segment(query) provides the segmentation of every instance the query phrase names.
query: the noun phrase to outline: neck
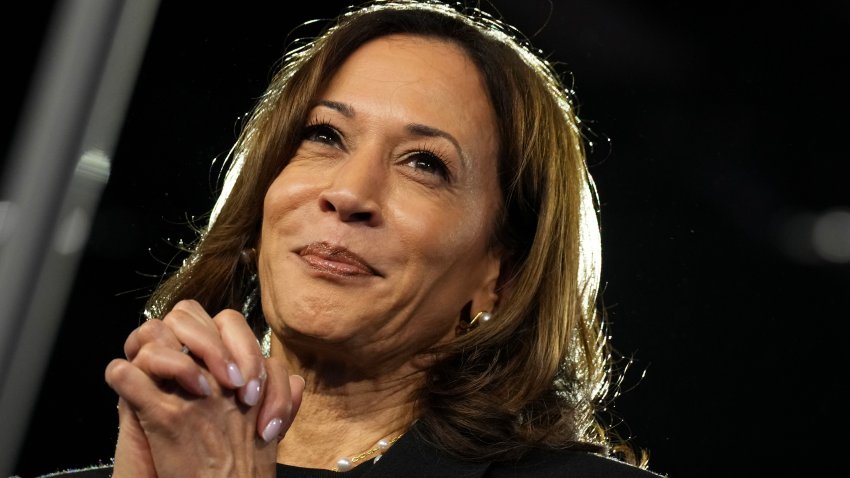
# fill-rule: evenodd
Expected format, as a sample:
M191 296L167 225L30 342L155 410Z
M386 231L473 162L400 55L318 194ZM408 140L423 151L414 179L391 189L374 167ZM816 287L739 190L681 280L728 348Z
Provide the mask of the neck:
M378 375L366 375L360 370L349 371L340 363L324 363L313 358L306 360L298 354L284 347L274 338L272 344L272 355L283 358L291 374L299 374L305 378L306 386L301 406L295 419L278 448L278 462L301 467L333 469L341 457L350 459L370 450L381 440L391 441L407 430L416 417L415 395L424 381L424 372L411 366L398 367L392 372L384 372ZM379 452L364 457L362 461L373 459Z

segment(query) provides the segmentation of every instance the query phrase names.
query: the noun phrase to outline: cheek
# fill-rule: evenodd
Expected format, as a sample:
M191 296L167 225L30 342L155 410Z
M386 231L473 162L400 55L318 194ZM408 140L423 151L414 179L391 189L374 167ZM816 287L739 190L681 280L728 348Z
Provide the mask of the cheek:
M487 251L489 215L483 204L459 198L455 200L437 204L424 202L417 205L408 199L406 206L391 208L393 219L397 226L399 246L403 248L408 256L420 258L424 268L431 269L436 272L459 263L464 264L475 260Z
M289 224L293 226L297 225L297 221L293 221L292 214L309 201L314 195L315 186L297 175L294 171L287 166L278 176L268 190L264 199L263 210L263 230L268 226L276 228Z

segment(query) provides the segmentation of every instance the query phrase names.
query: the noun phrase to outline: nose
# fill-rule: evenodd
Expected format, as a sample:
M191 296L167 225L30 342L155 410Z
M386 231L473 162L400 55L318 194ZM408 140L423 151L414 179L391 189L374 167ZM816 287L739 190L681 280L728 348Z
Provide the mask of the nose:
M385 172L376 155L364 151L359 154L353 154L340 163L331 173L330 184L319 194L319 206L322 212L336 214L341 222L360 223L371 226L380 225L383 219L382 212L382 201L385 178Z

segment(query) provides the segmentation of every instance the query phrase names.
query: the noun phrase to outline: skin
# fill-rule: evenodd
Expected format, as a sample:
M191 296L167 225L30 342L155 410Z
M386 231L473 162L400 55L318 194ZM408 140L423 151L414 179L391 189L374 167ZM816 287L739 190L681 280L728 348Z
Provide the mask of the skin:
M248 327L233 310L210 317L195 301L183 301L158 325L144 325L131 334L125 348L128 360L118 359L107 368L107 381L121 397L116 476L185 476L185 471L217 457L207 476L273 476L273 461L308 467L331 468L338 457L354 455L407 428L418 414L412 395L421 387L431 357L424 351L453 337L465 306L474 311L495 309L500 256L489 247L493 223L501 201L496 174L498 136L495 116L479 72L460 47L447 42L409 35L393 35L374 40L355 50L316 99L301 146L266 193L258 261L264 313L272 329L272 357L263 361ZM260 437L275 417L285 435L275 449ZM242 372L243 381L233 380L233 365ZM179 352L183 343L190 348L192 356ZM227 473L212 474L224 462ZM162 383L180 384L177 392Z

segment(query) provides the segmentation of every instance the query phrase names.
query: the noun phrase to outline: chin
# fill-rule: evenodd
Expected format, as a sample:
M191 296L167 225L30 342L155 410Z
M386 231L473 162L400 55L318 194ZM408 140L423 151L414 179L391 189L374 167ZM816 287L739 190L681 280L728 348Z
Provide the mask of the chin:
M272 328L282 340L289 342L310 343L316 345L326 344L339 346L349 341L356 335L357 331L352 330L348 327L343 327L337 321L309 319L297 320L289 318L282 320L280 324L276 327L272 324Z

